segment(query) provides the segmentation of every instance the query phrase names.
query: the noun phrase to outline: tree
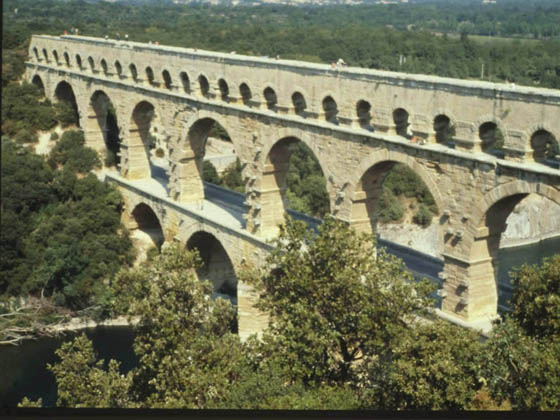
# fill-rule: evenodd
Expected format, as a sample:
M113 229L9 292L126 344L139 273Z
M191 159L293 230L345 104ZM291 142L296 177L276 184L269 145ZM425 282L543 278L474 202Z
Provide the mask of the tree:
M382 252L375 258L372 238L364 234L358 234L330 217L320 227L317 237L301 223L289 220L274 243L274 249L266 261L267 270L254 272L247 278L260 292L258 307L271 315L270 326L262 338L271 349L270 354L285 370L291 381L301 381L305 384L331 384L340 385L359 382L360 370L373 358L382 357L404 331L413 317L423 312L429 305L428 296L433 287L425 281L415 283L400 261Z

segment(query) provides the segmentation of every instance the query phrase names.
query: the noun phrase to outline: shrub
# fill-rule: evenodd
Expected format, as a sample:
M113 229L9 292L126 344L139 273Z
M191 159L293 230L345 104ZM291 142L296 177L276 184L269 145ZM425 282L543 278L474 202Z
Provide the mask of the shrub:
M36 133L35 133L30 129L22 129L17 132L17 133L14 138L16 142L21 143L34 143L38 142L38 137Z
M52 132L54 133L51 133L50 140L52 141L56 141L59 137L59 136L56 132Z
M422 204L420 204L419 208L415 215L413 217L413 222L423 227L428 227L431 223L432 218L432 214L430 210L426 205Z

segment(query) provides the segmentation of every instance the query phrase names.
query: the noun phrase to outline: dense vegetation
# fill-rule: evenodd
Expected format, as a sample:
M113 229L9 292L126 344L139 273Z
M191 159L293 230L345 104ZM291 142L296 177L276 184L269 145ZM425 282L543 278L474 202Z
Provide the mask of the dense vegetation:
M341 57L350 65L463 78L479 78L484 63L484 79L496 81L509 81L521 84L560 87L560 68L557 58L560 54L560 30L557 23L560 18L560 5L556 2L544 2L537 6L530 2L517 1L490 7L470 4L439 5L429 4L383 6L369 5L319 7L292 7L276 5L253 7L240 7L162 4L150 5L130 5L121 3L41 0L5 0L3 4L4 33L2 44L9 73L16 71L22 66L14 62L15 54L10 50L24 43L32 33L60 34L76 26L82 35L101 36L128 33L131 40L143 42L154 41L164 44L257 55L276 56L329 63ZM523 40L480 38L467 36L471 34L532 37L538 40Z
M557 317L542 318L542 310L560 313L560 255L544 261L542 267L524 267L516 276L519 285L532 284L529 288L517 287L513 299L514 311L484 343L474 332L440 321L418 321L418 316L429 316L431 283L414 281L401 262L381 252L377 257L363 251L372 247L371 237L357 234L330 218L321 226L318 236L297 223L289 223L278 238L264 268L246 271L242 277L259 291L259 307L272 315L260 341L251 337L243 343L233 332L234 313L228 301L207 299L212 285L198 281L193 272L200 260L196 254L171 245L149 265L119 274L113 283L118 311L126 310L130 316L139 317L134 348L141 362L125 375L120 374L118 361L98 361L85 335L63 345L57 353L61 361L50 366L58 385L58 405L65 407L111 407L329 409L531 409L552 410L560 408L560 331ZM24 405L41 405L26 399Z

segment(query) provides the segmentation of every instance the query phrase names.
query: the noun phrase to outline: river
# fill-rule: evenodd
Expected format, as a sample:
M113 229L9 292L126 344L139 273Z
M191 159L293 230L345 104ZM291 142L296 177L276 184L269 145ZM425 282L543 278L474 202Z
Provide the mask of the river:
M18 346L0 346L0 372L2 372L0 383L0 407L14 407L26 396L34 401L41 396L44 406L53 407L56 403L56 384L53 376L46 368L47 363L53 363L57 361L57 356L53 353L63 341L72 339L77 333L69 333L57 338L45 338L38 340L27 341ZM511 294L511 288L507 272L523 263L536 264L543 258L560 252L560 236L525 246L506 248L499 251L498 281L500 311L506 309L505 305ZM94 329L87 329L86 333L93 342L96 351L100 358L107 360L112 358L121 362L121 372L126 373L136 365L137 361L132 349L134 335L131 327L98 327Z

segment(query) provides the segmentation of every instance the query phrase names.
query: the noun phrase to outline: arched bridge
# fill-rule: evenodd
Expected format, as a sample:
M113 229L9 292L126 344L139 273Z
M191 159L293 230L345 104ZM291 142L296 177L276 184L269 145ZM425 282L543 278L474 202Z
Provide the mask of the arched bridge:
M106 150L108 111L114 112L121 137L119 174L109 177L124 191L129 219L140 202L150 207L158 217L166 239L176 238L187 243L195 228L217 237L236 266L244 261L259 263L267 250L264 240L277 234L277 225L283 221L285 184L291 143L304 142L316 156L327 181L331 214L360 230L374 232L376 223L375 210L385 175L396 162L406 165L422 178L436 201L444 253L442 311L469 324L493 318L497 312L496 256L506 219L517 203L530 194L537 194L560 205L560 172L557 165L558 142L560 135L560 91L325 65L74 36L33 36L26 65L26 78L44 88L47 97L53 101L72 100L88 145L105 154ZM241 162L246 194L246 210L241 220L226 217L212 223L188 213L194 209L209 209L201 176L207 136L216 121L226 130ZM152 187L148 180L169 177L156 195L165 199L148 199ZM156 137L161 155L157 158L150 146Z

